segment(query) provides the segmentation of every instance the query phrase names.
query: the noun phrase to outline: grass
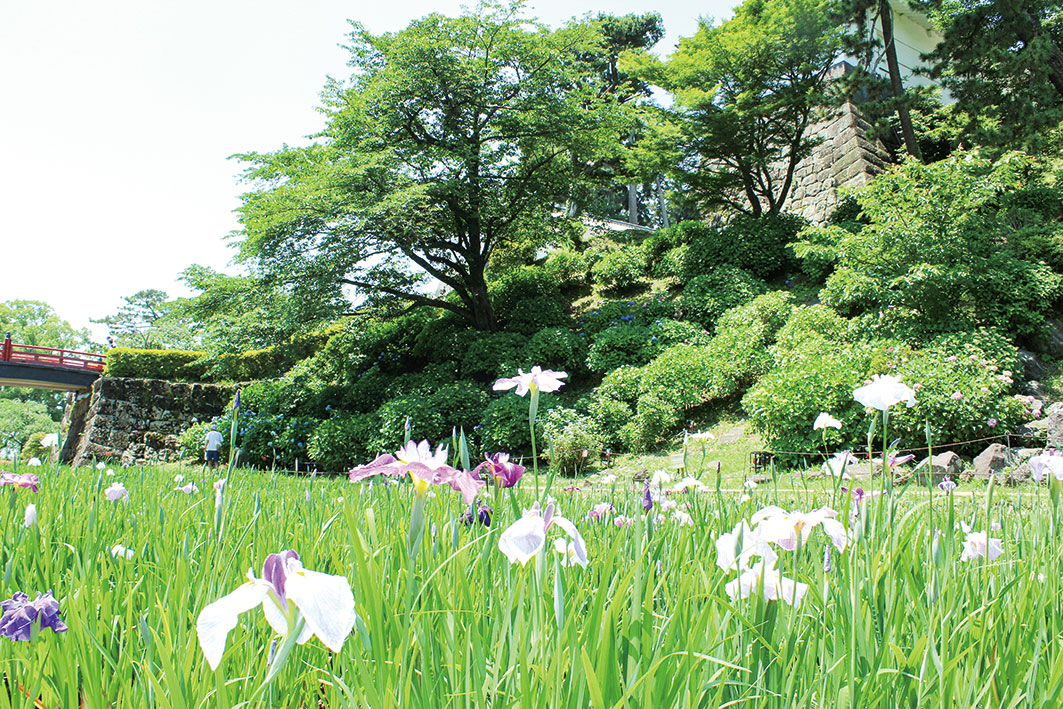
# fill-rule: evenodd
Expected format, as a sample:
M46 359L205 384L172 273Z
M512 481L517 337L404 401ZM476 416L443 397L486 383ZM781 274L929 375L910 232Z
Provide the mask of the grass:
M426 502L427 530L419 557L411 557L407 541L412 497L410 485L353 486L341 478L299 478L240 470L231 476L220 517L216 518L211 474L198 468L181 471L203 491L190 496L174 491L173 468L128 468L111 477L94 469L40 468L41 492L8 489L0 513L3 594L54 590L70 631L57 636L46 629L30 644L0 639L1 707L231 707L247 700L265 676L272 632L257 608L241 617L217 673L206 668L193 627L200 609L239 585L249 567L259 571L266 554L294 547L309 568L349 578L362 622L336 656L314 639L295 649L261 704L273 707L725 707L1059 706L1063 692L1063 604L1055 583L1063 572L1055 493L932 498L909 489L871 505L849 527L856 540L824 569L826 538L817 531L797 553L781 554L780 569L811 587L799 608L757 598L731 599L724 587L735 577L716 566L714 540L767 503L808 510L825 503L846 508L828 489L761 485L745 503L736 493L685 493L673 498L687 505L694 524L680 527L671 516L622 528L585 519L593 504L610 500L619 514L639 517L640 490L623 482L566 493L554 488L561 510L582 530L592 559L588 568L564 568L550 549L526 567L512 566L497 548L498 534L515 519L513 508L531 505L533 485L487 493L496 515L492 529L460 525L461 500L445 489ZM961 519L981 530L1000 522L1005 554L994 562L959 562ZM108 503L102 490L119 480L131 491L127 502ZM136 550L133 560L113 559L108 549L119 543ZM24 506L37 504L39 526L23 528ZM712 486L715 472L689 470Z

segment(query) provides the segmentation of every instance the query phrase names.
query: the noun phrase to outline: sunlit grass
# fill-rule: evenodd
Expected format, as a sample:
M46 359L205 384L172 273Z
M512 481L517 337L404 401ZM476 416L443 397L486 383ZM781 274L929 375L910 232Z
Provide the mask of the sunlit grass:
M551 493L587 539L590 567L561 568L552 551L527 567L511 566L497 548L498 533L514 520L513 508L532 504L532 485L486 494L496 513L492 530L460 525L460 497L445 490L427 501L427 535L416 563L411 565L406 542L412 497L409 485L350 486L343 478L298 478L239 469L230 479L217 532L212 484L216 476L197 468L180 471L201 488L197 496L175 492L172 468L117 469L113 479L94 469L40 468L41 492L4 489L9 504L1 506L3 594L54 590L70 630L59 636L46 629L30 644L0 639L0 665L8 683L0 691L0 706L91 707L229 707L248 699L265 675L272 633L259 612L243 615L216 674L206 667L193 626L201 608L234 588L272 552L294 547L308 568L349 577L363 623L335 656L314 640L296 649L263 703L275 707L489 706L493 707L950 706L1058 706L1063 685L1063 598L1057 586L1063 567L1049 491L955 497L898 489L893 503L864 508L858 539L824 570L824 537L780 558L779 569L812 587L800 607L728 596L723 586L734 577L715 566L714 539L767 503L806 510L831 502L832 490L761 484L746 503L735 492L674 495L688 506L694 525L636 523L628 528L583 519L593 504L611 500L618 514L640 517L640 489L623 482L565 493L557 482ZM958 562L963 535L953 529L960 519L980 530L999 521L1005 554L994 562ZM108 503L101 491L116 480L130 489L129 502ZM36 502L39 526L23 528L24 507ZM136 551L131 561L112 558L109 549L119 543ZM715 472L692 470L712 489ZM930 526L943 532L932 546Z

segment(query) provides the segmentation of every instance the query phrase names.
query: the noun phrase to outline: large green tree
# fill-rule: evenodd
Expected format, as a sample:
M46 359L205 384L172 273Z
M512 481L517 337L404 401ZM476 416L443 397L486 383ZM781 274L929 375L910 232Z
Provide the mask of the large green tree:
M111 337L117 346L147 349L190 349L196 346L199 338L192 332L188 321L177 312L177 302L171 300L165 292L157 289L146 289L123 298L123 303L116 313L91 322L107 325Z
M240 255L293 292L333 301L346 285L371 303L383 297L452 310L480 330L496 327L484 272L493 250L531 229L547 230L557 206L565 202L579 173L577 166L603 150L615 149L618 126L612 100L580 78L585 66L578 58L598 50L603 37L594 23L574 24L554 32L521 16L518 6L488 4L454 19L432 14L393 34L373 35L354 22L350 40L352 76L347 82L330 81L323 95L327 126L312 146L239 156L249 164L245 176L256 188L242 197ZM443 286L430 293L434 280Z
M645 53L632 56L629 66L635 73L673 93L672 121L681 133L674 156L673 176L683 187L682 196L703 210L725 206L756 216L781 212L788 198L797 164L809 154L815 142L807 130L829 105L830 91L829 71L842 53L844 32L834 17L832 3L819 0L746 0L728 21L715 25L703 20L696 35L681 40L679 48L665 63Z
M932 74L952 93L965 113L971 117L971 130L974 141L1014 147L1020 145L1036 148L1045 130L1063 122L1063 6L1056 0L922 0L911 3L929 13L943 33L943 40L929 58L934 62Z

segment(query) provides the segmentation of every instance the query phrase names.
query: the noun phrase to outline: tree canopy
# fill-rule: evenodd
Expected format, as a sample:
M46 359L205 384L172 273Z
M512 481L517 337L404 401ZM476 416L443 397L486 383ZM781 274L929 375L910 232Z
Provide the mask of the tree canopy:
M110 335L118 346L145 349L192 349L199 340L189 327L189 323L175 312L176 305L165 292L157 289L147 289L123 298L124 303L115 313L92 322L107 325Z
M913 4L929 13L943 34L943 40L929 58L934 64L931 72L955 97L963 111L972 118L968 128L975 142L986 142L1013 147L1036 147L1044 129L1059 125L1063 118L1063 6L1057 0L1004 0L993 2L977 0L915 0Z
M496 327L484 273L492 250L528 230L548 230L556 205L563 204L579 176L576 165L616 146L618 123L611 99L580 79L584 64L576 59L598 51L603 37L595 23L574 24L554 31L520 16L519 6L487 4L454 19L432 14L393 34L373 35L355 22L350 37L350 81L330 81L323 94L328 125L311 146L239 155L248 165L244 176L256 186L242 198L240 255L295 292L312 292L322 300L338 300L345 285L371 303L394 297L413 304L430 304L458 313L479 330ZM453 296L426 290L434 280Z
M809 154L815 142L807 130L829 103L829 72L843 49L843 29L837 25L829 3L818 0L749 0L737 8L733 18L717 25L703 20L695 36L682 39L678 49L665 63L645 53L634 54L627 65L635 74L672 92L676 106L669 117L680 133L673 171L685 198L705 211L723 206L754 215L781 213L789 195L796 165Z

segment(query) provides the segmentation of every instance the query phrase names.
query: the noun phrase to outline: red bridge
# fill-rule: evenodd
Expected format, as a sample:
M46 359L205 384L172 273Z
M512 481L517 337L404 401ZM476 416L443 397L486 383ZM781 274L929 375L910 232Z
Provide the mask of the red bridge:
M71 391L88 389L103 372L106 359L104 355L77 351L13 343L8 334L0 347L0 386L24 387Z

